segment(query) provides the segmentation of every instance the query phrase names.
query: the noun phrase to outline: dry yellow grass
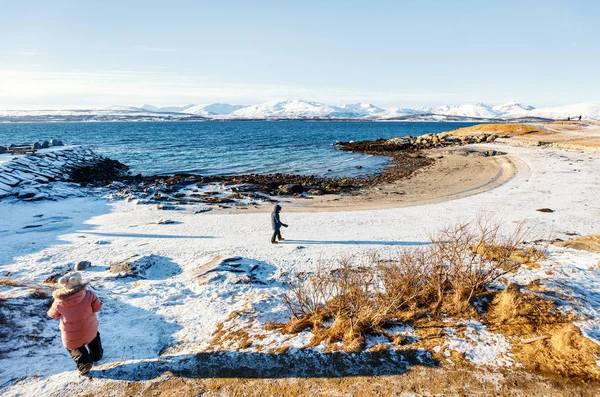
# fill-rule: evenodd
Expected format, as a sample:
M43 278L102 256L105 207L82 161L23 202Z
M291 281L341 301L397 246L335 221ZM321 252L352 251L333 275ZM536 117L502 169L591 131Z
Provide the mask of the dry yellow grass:
M484 133L510 136L510 141L520 144L535 145L551 145L555 147L568 149L598 151L600 144L600 123L596 122L543 122L545 123L527 124L481 124L469 127L459 129L449 132L450 135L460 137L477 135Z
M583 336L579 328L571 323L547 329L547 334L552 336L548 339L536 341L528 344L515 345L513 351L515 355L528 369L571 378L580 378L587 381L600 381L600 368L597 364L597 357L600 352L599 346L587 338Z
M560 247L582 250L593 252L600 252L600 235L589 235L585 236L582 236L562 242L554 242L553 244Z
M524 249L518 249L512 246L494 245L492 246L485 243L481 243L474 247L472 251L491 260L498 261L512 261L531 266L540 267L535 263L546 256L545 250L541 250L531 246L527 247Z
M552 301L530 293L523 292L515 284L510 284L504 291L496 296L490 306L488 320L493 329L502 333L510 339L514 356L528 370L537 371L555 376L563 376L573 378L579 378L586 381L600 381L600 368L597 364L597 358L600 353L600 346L583 336L581 332L572 322L576 320L575 316L562 313L557 309ZM525 339L547 335L548 338L527 343L523 343ZM538 285L537 290L543 291Z
M449 132L453 136L469 136L483 133L492 134L503 135L520 136L530 134L545 134L546 132L542 128L531 125L523 124L480 124L474 126L462 128Z

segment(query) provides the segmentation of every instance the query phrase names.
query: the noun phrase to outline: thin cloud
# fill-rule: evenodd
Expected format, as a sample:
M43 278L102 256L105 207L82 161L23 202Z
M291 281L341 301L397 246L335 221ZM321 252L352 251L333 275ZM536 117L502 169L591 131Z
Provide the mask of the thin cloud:
M156 47L144 45L133 45L135 46L131 46L131 48L136 49L147 51L155 52L170 53L178 51L176 50L178 49L168 48Z

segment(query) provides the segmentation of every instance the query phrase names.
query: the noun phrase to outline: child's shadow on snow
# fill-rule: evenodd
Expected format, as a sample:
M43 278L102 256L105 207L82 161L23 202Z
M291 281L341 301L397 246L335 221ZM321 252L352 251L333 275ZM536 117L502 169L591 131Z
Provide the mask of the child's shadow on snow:
M178 344L173 335L183 327L174 322L167 322L164 317L151 311L132 306L121 301L114 301L103 307L99 320L99 328L105 353L102 363L153 358L157 357L167 348Z

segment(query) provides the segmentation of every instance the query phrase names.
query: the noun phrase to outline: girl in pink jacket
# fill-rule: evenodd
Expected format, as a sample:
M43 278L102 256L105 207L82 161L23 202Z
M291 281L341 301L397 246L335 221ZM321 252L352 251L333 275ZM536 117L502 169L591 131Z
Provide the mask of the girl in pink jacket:
M92 367L92 363L101 360L103 353L98 326L98 321L95 313L101 309L101 302L92 290L86 290L87 283L83 283L80 273L70 272L58 280L62 288L53 292L54 301L48 312L49 316L56 319L60 318L60 329L64 347L69 351L72 358L75 362L81 375L88 373Z

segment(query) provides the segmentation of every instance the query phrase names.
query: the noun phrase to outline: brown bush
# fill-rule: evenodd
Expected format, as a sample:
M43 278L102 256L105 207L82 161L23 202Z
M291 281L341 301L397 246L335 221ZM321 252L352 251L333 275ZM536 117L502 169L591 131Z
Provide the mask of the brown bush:
M518 225L516 229L508 235L501 234L501 224L488 217L480 216L473 222L456 223L443 229L439 234L432 239L433 243L431 249L436 263L435 270L438 293L436 311L445 303L447 312L461 313L467 309L468 305L477 294L483 293L490 284L503 275L519 268L522 263L511 257L518 249L523 239L523 224Z
M431 244L423 249L407 249L400 252L398 259L385 261L372 253L360 258L343 258L334 266L319 265L314 273L299 275L283 298L293 317L287 324L277 327L285 333L296 333L310 328L314 335L311 345L316 346L324 341L333 350L335 344L342 342L344 351L358 351L364 349L366 334L386 335L393 343L396 338L385 331L385 327L399 321L413 322L425 316L432 317L455 316L467 314L478 315L472 304L476 297L488 294L489 285L505 274L518 268L523 262L515 257L515 253L526 252L529 247L522 246L522 225L518 226L512 234L504 235L500 233L500 225L480 216L475 222L458 223L446 228L431 238Z

